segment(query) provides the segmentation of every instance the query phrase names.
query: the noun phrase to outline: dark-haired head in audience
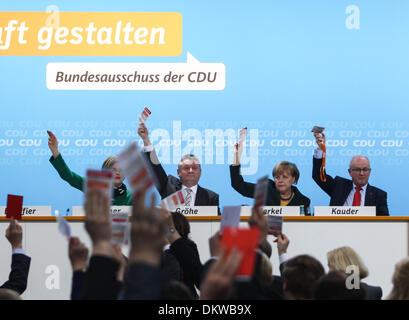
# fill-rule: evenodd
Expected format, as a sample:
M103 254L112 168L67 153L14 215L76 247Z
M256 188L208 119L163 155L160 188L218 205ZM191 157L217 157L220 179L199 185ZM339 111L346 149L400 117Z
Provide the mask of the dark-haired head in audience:
M365 287L361 285L357 288L353 286L350 288L347 287L347 280L348 276L346 273L339 271L331 271L319 279L315 284L313 288L313 298L316 300L364 300L366 293Z
M190 234L190 225L186 217L182 213L178 212L171 212L176 231L177 230L181 237L187 239L189 234Z
M174 280L170 280L166 290L165 297L165 299L172 300L195 300L195 298L188 287L186 285L179 281Z
M316 259L308 255L299 255L285 262L283 271L284 287L284 295L286 299L293 300L301 300L312 299L312 291L314 283L325 274L322 264Z

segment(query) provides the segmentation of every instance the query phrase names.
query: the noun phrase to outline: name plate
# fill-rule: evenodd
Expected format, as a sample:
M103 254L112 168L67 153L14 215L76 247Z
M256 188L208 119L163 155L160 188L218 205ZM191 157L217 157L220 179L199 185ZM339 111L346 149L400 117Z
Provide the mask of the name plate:
M349 217L352 216L371 217L376 216L376 206L315 206L314 209L314 216L345 216Z
M25 217L35 217L52 216L51 206L23 206L22 212L22 216ZM0 216L5 218L6 214L6 206L0 206Z
M300 206L264 206L263 209L265 215L280 216L300 216ZM251 212L252 206L242 206L241 209L241 216L251 216Z
M216 206L196 206L190 207L180 206L175 209L176 212L180 212L186 216L199 216L197 217L204 216L218 216L218 207Z
M110 209L111 214L126 213L129 215L127 216L132 216L132 206L111 206ZM72 209L72 216L85 216L85 212L83 206L73 206Z

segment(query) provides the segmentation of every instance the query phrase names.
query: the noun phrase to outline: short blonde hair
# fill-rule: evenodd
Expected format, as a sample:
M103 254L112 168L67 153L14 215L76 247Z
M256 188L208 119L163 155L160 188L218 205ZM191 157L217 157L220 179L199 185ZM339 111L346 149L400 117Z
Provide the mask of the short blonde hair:
M273 177L274 177L284 172L288 172L291 176L295 178L295 184L297 183L300 175L299 171L296 165L293 163L286 161L282 161L278 163L277 163L274 168L273 171Z
M394 273L392 277L393 288L387 299L392 300L409 300L409 258L407 257L396 264Z
M105 168L111 168L117 161L117 157L115 156L111 156L105 160L102 165L103 170Z
M335 270L339 271L346 272L347 267L353 265L358 266L359 270L360 279L364 279L369 275L369 271L357 253L350 247L345 246L332 250L327 253L328 266L331 271Z

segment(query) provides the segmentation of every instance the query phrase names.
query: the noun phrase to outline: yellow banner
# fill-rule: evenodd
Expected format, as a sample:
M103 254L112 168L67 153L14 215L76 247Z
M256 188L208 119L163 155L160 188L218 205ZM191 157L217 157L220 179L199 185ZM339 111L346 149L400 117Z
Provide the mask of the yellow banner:
M0 12L0 55L5 56L149 56L179 56L182 52L182 17L180 13L172 12L36 12Z

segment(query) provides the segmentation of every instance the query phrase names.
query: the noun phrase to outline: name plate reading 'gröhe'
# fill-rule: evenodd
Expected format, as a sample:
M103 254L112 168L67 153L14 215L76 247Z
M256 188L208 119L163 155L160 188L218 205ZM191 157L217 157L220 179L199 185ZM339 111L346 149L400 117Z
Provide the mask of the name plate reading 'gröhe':
M196 206L190 207L180 206L175 209L175 212L179 212L185 215L186 216L195 216L199 217L204 216L218 216L218 207L216 206Z
M376 216L376 206L314 206L314 216L322 216L327 217L331 216L331 217L335 216L339 217L340 216L344 216L351 217L349 216L367 217L371 217Z
M265 215L282 216L300 216L300 206L264 206L263 209ZM251 216L251 212L252 206L242 206L241 209L241 216Z
M41 217L45 216L46 217L53 216L51 210L51 206L23 206L22 212L22 216L25 217ZM5 218L6 214L6 206L0 206L0 216Z
M123 212L128 213L128 216L132 216L132 206L111 206L110 209L110 213L112 214L125 213ZM85 212L83 206L73 206L72 209L72 216L85 216Z

